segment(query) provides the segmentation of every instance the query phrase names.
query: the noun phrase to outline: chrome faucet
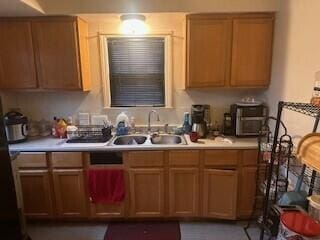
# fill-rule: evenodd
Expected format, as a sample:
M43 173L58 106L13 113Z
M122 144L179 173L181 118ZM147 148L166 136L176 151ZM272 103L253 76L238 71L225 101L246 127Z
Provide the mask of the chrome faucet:
M148 115L148 133L152 132L151 131L151 123L150 125L151 117L152 113L155 113L157 115L157 119L158 123L160 120L159 115L156 110L151 110Z

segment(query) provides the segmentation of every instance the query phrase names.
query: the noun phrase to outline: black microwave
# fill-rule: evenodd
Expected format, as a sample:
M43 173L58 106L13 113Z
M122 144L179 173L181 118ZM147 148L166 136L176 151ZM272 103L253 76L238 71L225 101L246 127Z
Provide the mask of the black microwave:
M259 132L267 117L268 113L268 108L264 105L250 106L233 104L230 108L231 119L233 132L235 136L240 137L248 137L252 136L252 137L260 135L259 134Z

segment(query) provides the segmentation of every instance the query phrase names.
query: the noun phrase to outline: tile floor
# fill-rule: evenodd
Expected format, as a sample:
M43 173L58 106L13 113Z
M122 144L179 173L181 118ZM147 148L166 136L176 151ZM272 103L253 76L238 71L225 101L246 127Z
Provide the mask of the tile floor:
M32 240L103 240L103 238L107 228L106 224L99 223L95 224L86 224L82 223L70 224L32 224L27 227ZM180 222L182 240L248 240L242 227L246 224L245 222L231 223L203 222ZM249 231L252 240L259 239L259 229L253 226Z

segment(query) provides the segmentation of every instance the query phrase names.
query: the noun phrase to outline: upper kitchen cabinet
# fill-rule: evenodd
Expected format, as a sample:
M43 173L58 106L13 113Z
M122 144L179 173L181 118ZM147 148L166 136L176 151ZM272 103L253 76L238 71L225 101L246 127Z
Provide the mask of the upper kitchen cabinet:
M229 77L230 60L231 40L232 20L213 15L189 15L187 23L187 87L224 87Z
M269 85L271 68L273 33L273 16L269 16L258 18L235 18L233 21L233 33L232 50L231 73L231 80L230 82L231 86L240 87L266 87Z
M10 34L11 38L2 36L0 41L1 43L0 50L6 54L1 54L1 62L7 62L9 59L8 67L2 63L6 70L0 70L1 77L0 88L7 89L30 89L35 88L45 90L75 90L86 91L90 90L89 54L88 53L88 31L86 22L77 17L34 17L32 18L19 18L19 21L13 20L16 18L9 18L1 20L0 27ZM15 68L16 71L10 70Z
M193 14L187 16L187 60L186 83L186 88L201 88L205 87L220 88L259 88L268 87L270 80L274 19L274 13L252 13L248 14Z
M44 89L81 90L88 90L89 87L88 58L86 39L87 33L86 25L81 19L74 17L64 17L60 18L40 18L32 23L33 35L34 43L36 51L37 70L40 87Z
M37 88L38 84L37 85L36 69L34 55L34 50L32 42L32 32L31 23L26 21L1 21L0 24L0 84L1 88L6 89L23 89L27 88L30 89Z

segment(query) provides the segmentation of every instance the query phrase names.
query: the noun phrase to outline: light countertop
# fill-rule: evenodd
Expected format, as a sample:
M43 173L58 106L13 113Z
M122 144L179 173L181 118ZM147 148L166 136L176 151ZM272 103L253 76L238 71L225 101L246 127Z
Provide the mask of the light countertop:
M107 144L110 142L104 143L66 143L66 139L59 139L51 137L31 138L26 141L26 142L14 144L9 145L9 150L17 152L36 152L77 151L114 151L137 150L150 150L189 149L255 149L258 147L257 138L238 138L232 137L233 143L230 143L217 140L207 139L199 139L197 143L191 142L189 136L185 134L185 138L187 142L187 145L172 145L162 144L154 145L150 144L138 145L131 145L111 146Z

